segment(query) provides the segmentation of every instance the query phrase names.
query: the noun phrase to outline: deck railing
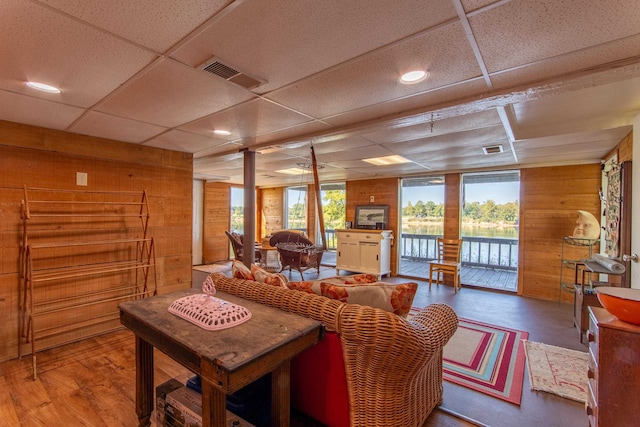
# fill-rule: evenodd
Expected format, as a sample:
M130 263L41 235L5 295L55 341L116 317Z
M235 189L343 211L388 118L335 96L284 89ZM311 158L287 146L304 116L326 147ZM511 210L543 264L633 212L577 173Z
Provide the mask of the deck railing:
M463 243L461 253L462 265L472 267L481 267L516 271L518 264L518 239L470 237L462 237ZM401 258L412 261L427 262L437 258L437 241L438 235L428 235L403 233L399 242ZM325 230L328 250L336 250L337 244L335 230Z
M518 262L518 239L471 237L464 236L462 245L461 258L463 266L480 267L508 270L517 270ZM437 259L437 235L428 235L403 233L400 244L401 258L413 261L429 261Z

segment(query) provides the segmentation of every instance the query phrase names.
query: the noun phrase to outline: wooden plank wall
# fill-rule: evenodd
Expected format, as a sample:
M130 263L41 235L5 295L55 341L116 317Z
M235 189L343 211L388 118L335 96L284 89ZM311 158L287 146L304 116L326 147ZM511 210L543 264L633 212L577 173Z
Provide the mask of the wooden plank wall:
M284 203L285 187L278 187L276 188L263 188L258 191L258 202L261 206L261 211L259 215L261 218L259 230L255 234L261 238L269 235L273 232L284 228Z
M224 231L229 231L230 227L231 196L230 192L231 186L227 183L215 183L205 183L204 198L203 207L204 205L203 221L204 225L203 240L203 258L205 263L212 263L218 261L230 259L230 243Z
M192 209L192 158L190 154L78 135L8 122L0 121L0 247L2 251L0 266L0 312L3 316L0 328L0 361L17 357L18 341L18 320L19 248L22 226L20 215L20 203L23 197L23 186L71 189L86 189L104 191L148 191L150 206L149 236L154 237L157 268L158 292L163 293L191 287ZM86 172L88 176L88 187L76 187L76 172Z
M447 239L456 239L460 238L460 220L461 222L460 212L461 208L460 203L461 199L460 194L461 174L445 174L445 212L443 237Z
M389 205L389 218L386 228L392 230L395 239L391 251L391 275L395 277L397 269L397 250L400 233L398 228L399 222L399 188L400 180L397 178L384 178L386 179L355 181L350 181L346 183L346 220L355 222L355 211L357 205L366 205L370 204L383 205ZM374 203L370 203L370 196L374 196Z
M569 292L560 289L561 256L563 237L572 235L578 215L577 210L585 210L599 218L600 204L598 192L601 181L601 170L599 164L525 169L521 170L520 223L519 252L519 295L548 300L567 302L573 301L573 295ZM594 253L599 250L595 246Z

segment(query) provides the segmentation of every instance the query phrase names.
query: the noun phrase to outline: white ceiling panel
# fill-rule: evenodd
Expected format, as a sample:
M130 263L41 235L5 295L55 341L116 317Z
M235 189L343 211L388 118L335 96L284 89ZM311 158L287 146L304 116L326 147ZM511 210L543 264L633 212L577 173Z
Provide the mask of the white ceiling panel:
M224 129L232 132L228 139L242 139L254 137L309 122L313 119L263 99L254 99L179 127L180 129L203 135L210 135L214 129Z
M564 0L546 1L514 0L468 18L489 73L566 54L637 34L640 21L640 9L636 0L597 1Z
M3 0L0 16L0 56L2 63L0 70L0 88L62 103L82 107L89 107L98 102L154 59L156 55L97 29L83 24L65 15L57 14L45 7L22 0ZM25 86L25 81L35 81L59 87L63 92L56 96L43 92L39 92Z
M125 115L134 119L168 127L175 127L202 117L204 112L211 114L245 101L254 96L243 89L218 77L199 70L195 70L169 59L164 59L138 78L131 81L128 85L99 106L99 110L114 115Z
M378 177L597 162L631 130L632 118L640 112L640 10L636 0L556 1L504 0L395 0L306 1L194 0L187 3L168 0L94 2L73 0L4 0L0 20L0 120L26 124L179 151L194 155L194 177L241 184L244 178L242 148L265 153L256 155L256 183L260 186L295 185L301 177L276 174L273 170L309 161L311 143L323 168L319 173L322 180L338 181ZM361 159L401 153L415 162L386 168L368 165ZM431 78L414 85L398 84L399 73L416 67L428 69ZM24 85L28 78L61 87L61 94L37 92ZM505 151L499 155L483 156L481 147L500 143ZM262 80L258 87L236 84L243 74ZM215 56L221 62L215 70L203 71L200 66ZM212 135L214 127L232 131L228 138Z
M416 92L422 92L480 76L482 72L475 62L472 50L465 41L461 24L453 23L371 54L312 77L301 83L272 92L265 96L280 103L293 106L297 110L319 118L332 116L359 108L392 100L405 98ZM400 75L417 67L429 70L430 77L423 82L415 85L403 85L398 82ZM312 102L320 98L323 102Z
M76 133L98 137L117 140L134 143L140 143L165 131L166 129L162 127L150 124L113 116L98 112L92 111L83 116L66 130Z
M56 103L42 99L30 97L2 90L0 90L0 116L3 120L32 125L59 130L63 130L82 114L83 110L79 108Z
M72 16L109 32L158 52L164 52L182 39L229 3L229 0L192 0L187 4L173 0L147 0L143 2L139 2L124 0L113 0L99 3L100 7L92 7L87 1L67 0L40 0L41 2Z
M176 59L193 66L198 65L215 55L246 73L267 80L267 84L258 89L259 94L271 91L362 55L454 18L455 10L450 1L422 2L399 0L392 2L385 0L352 0L345 2L338 2L294 1L276 4L266 1L243 1L232 11L172 55Z

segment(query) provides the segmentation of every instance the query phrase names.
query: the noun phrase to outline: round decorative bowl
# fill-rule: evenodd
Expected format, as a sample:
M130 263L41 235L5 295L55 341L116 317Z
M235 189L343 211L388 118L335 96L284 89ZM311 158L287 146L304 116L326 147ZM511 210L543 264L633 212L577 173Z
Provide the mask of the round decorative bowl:
M608 310L612 315L616 316L619 320L637 325L640 325L640 289L613 287L596 287L598 299L604 308Z

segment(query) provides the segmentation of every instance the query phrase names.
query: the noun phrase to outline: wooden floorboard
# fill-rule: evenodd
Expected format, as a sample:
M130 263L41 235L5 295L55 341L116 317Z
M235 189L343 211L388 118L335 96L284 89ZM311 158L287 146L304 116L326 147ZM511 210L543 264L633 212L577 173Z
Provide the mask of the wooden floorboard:
M31 357L0 363L0 427L63 426L137 427L135 411L135 363L133 334L125 329L38 353L38 380L32 381ZM459 316L529 331L531 340L586 352L586 347L579 343L578 335L572 323L572 305L519 297L511 293L493 292L472 288L463 289L455 295L449 287L441 286L430 289L421 281L413 304L422 307L435 302L447 303L453 307ZM516 405L446 382L443 407L466 418L462 420L442 411L435 411L422 427L440 426L463 427L483 424L498 427L578 426L588 424L583 404L541 392L531 392L525 373L522 405ZM193 374L159 351L155 351L155 386L171 378L176 378L184 383ZM320 427L317 423L298 414L292 416L292 427ZM335 274L334 268L323 267L320 277L328 277ZM207 273L194 271L194 283L203 281ZM395 283L407 280L400 277L387 279ZM315 275L305 273L305 278L311 278ZM468 420L479 420L481 424L475 424Z

